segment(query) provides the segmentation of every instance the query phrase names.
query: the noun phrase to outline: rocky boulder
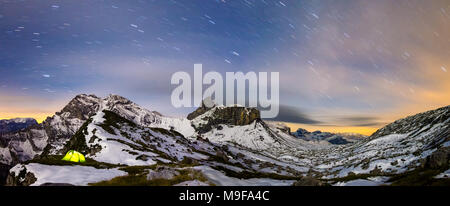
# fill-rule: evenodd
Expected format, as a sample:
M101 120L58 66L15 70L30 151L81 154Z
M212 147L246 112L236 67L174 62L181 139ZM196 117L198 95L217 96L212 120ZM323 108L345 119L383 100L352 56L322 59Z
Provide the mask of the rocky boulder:
M149 172L147 176L147 180L162 179L171 179L175 177L176 176L180 175L180 172L173 168L161 166L153 170L149 170Z
M424 168L438 169L441 168L448 168L450 164L450 147L443 147L438 149L425 159L424 165Z
M11 166L5 164L1 164L0 162L0 186L5 185L7 177L9 173L9 171L11 168Z
M6 186L29 186L37 181L37 179L33 173L27 171L27 169L23 166L18 168L21 170L17 172L19 173L17 175L15 171L9 173L9 174L6 180Z

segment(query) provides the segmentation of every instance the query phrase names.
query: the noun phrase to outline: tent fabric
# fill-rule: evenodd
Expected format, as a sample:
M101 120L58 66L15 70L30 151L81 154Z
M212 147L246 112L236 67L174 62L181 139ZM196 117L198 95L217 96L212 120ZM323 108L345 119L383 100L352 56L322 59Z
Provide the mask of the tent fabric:
M84 155L74 150L71 150L66 153L66 155L61 159L65 161L78 162L85 162L85 158Z

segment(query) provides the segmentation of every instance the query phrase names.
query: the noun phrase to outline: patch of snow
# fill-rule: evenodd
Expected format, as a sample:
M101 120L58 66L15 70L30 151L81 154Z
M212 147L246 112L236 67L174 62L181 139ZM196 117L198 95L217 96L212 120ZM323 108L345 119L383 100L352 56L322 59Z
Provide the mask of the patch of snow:
M215 170L207 166L197 166L193 168L199 170L200 170L205 176L208 180L216 185L221 186L287 186L291 185L296 181L292 180L278 180L266 178L258 178L244 179L240 179L232 177L228 177L223 173L221 171Z
M450 178L450 169L447 170L436 176L434 177L437 178Z
M395 143L401 141L403 139L408 137L408 135L404 134L390 134L392 135L388 135L381 137L380 137L371 141L366 144L369 145L378 145L383 144L383 145Z
M196 132L192 125L191 121L186 118L178 118L166 117L162 117L160 122L151 124L148 126L153 127L157 127L162 128L167 130L171 130L172 129L182 134L183 136L188 138L192 136L195 136Z
M334 186L377 186L384 185L388 178L386 177L370 177L372 178L364 179L358 179L345 182L339 182L333 185Z
M112 169L97 169L93 167L83 166L75 165L77 166L59 166L47 165L32 163L24 166L27 170L27 172L33 173L37 179L37 181L31 185L34 186L38 186L45 183L65 183L82 186L101 181L109 180L115 177L127 175L127 173L116 168ZM20 167L15 167L9 171L18 174Z
M18 164L16 165L9 170L9 173L14 174L12 175L17 176L20 172L21 171L26 168L25 167L25 166L21 164Z

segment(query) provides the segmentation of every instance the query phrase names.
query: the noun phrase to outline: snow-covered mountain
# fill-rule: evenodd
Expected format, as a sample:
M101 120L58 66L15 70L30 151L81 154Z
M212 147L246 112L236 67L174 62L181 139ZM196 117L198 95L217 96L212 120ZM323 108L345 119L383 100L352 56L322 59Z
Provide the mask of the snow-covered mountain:
M7 164L13 164L29 160L37 155L44 154L61 154L63 148L65 144L80 128L91 116L104 109L114 112L134 122L139 125L153 127L159 127L167 129L174 128L179 128L179 132L188 135L192 135L193 131L188 120L179 118L173 118L165 117L156 112L150 111L141 107L125 98L115 95L110 95L105 98L101 98L94 95L89 95L81 94L72 99L62 110L53 116L46 119L43 123L19 132L2 135L2 143L0 146L0 163Z
M3 134L7 133L14 132L24 129L33 125L34 125L38 124L36 120L32 118L13 118L15 119L10 119L0 120L0 135Z
M115 96L110 96L104 99L98 99L93 96L77 96L59 115L71 110L81 104L90 106L97 111L88 118L82 113L68 112L80 119L87 118L77 131L61 145L49 141L45 151L32 160L27 161L22 164L18 164L11 169L13 175L8 178L8 185L38 185L47 179L56 176L48 170L54 169L58 174L71 169L77 169L82 173L90 172L94 175L108 173L104 167L109 167L125 169L134 166L139 166L148 168L140 172L147 174L152 173L148 169L161 165L187 165L195 167L194 171L203 171L202 175L211 176L209 181L214 184L223 184L227 182L240 182L236 178L228 177L220 172L217 168L231 172L240 172L245 171L251 174L258 172L252 166L258 163L238 152L232 152L227 146L213 143L206 138L202 138L194 129L192 120L165 117L157 113L143 109L123 97ZM89 162L95 162L96 170L88 167L74 168L68 165L66 170L61 165L52 165L56 158L59 164L60 155L73 149L85 154ZM288 181L282 180L272 180L260 179L271 184L292 184L292 180ZM183 135L186 130L194 135L188 136ZM114 174L123 174L115 170L110 170ZM249 181L257 185L258 180ZM89 113L94 110L89 109L84 112ZM70 178L57 180L63 182ZM75 182L79 184L86 184L86 182ZM93 181L89 177L85 180ZM179 168L176 170L189 170ZM52 164L48 164L49 158ZM99 181L104 178L96 179L92 178ZM72 116L68 114L64 117Z
M337 144L335 145L354 143L363 139L367 137L367 136L359 134L353 133L340 133L336 134L334 133L317 131L311 132L301 128L300 127L297 131L292 133L292 135L298 138L308 141L326 141L332 144Z
M423 113L397 121L379 130L370 137L360 139L354 135L336 134L304 139L293 136L288 128L278 123L266 122L260 119L258 110L239 106L215 106L211 108L201 107L185 118L171 118L143 108L127 99L116 95L100 98L93 95L78 95L65 108L38 126L10 134L8 143L0 149L0 161L14 167L10 170L7 183L11 185L34 185L63 183L79 185L119 185L129 182L139 185L161 184L161 177L166 185L185 184L200 185L204 184L227 185L287 185L324 184L343 185L362 184L366 185L397 184L406 176L410 177L416 171L425 171L438 177L445 177L445 173L449 168L450 134L450 106ZM83 164L74 164L60 161L62 154L73 149L85 154L88 161ZM328 142L338 135L347 141L358 139L351 144L332 144ZM427 177L427 184L436 181L447 181L443 178ZM78 178L72 176L68 177L66 173L72 170L83 175ZM323 141L311 141L317 139Z

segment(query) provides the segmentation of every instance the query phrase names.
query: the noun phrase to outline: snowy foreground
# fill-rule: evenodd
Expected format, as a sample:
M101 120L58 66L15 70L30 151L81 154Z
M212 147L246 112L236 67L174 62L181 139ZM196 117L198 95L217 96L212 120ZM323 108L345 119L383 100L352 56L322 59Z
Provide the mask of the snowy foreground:
M61 183L80 186L86 186L90 183L94 183L112 179L112 178L127 175L127 173L116 168L108 169L97 169L93 167L85 166L62 166L46 165L34 163L25 165L19 164L12 168L10 172L17 176L24 169L29 172L33 173L38 180L29 186L39 186L48 183L56 184ZM265 178L237 179L239 178L227 177L226 175L219 171L206 166L200 166L192 168L202 172L208 180L215 185L220 186L285 186L292 185L293 181L277 180ZM174 186L203 186L208 184L197 180L193 180L180 183Z
M40 164L33 163L25 165L18 164L9 171L17 175L18 175L21 170L25 169L29 172L33 173L37 179L37 181L30 185L32 186L37 186L41 185L45 183L64 183L83 186L88 185L88 183L92 183L111 179L118 176L122 176L127 174L127 173L114 168L115 169L97 169L93 167L83 166L60 166L46 165Z

